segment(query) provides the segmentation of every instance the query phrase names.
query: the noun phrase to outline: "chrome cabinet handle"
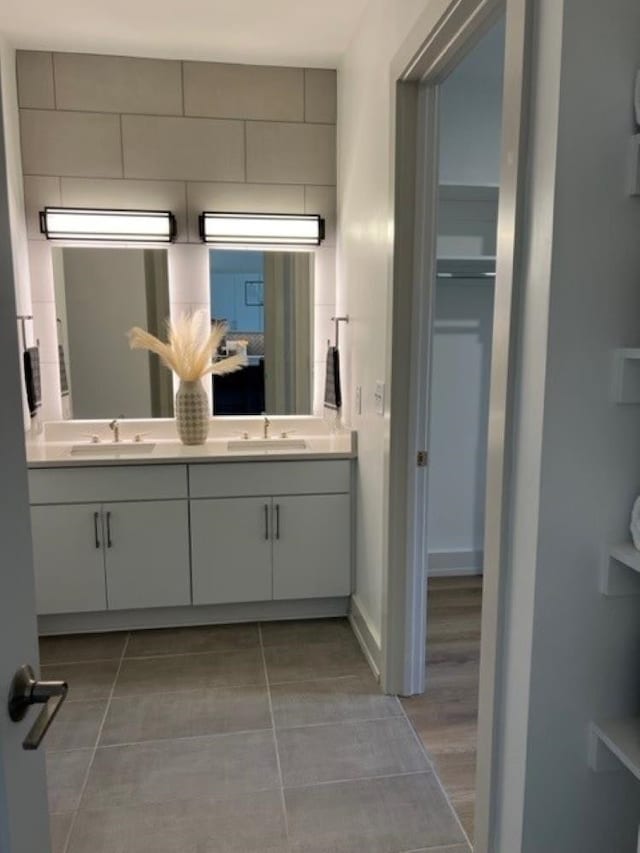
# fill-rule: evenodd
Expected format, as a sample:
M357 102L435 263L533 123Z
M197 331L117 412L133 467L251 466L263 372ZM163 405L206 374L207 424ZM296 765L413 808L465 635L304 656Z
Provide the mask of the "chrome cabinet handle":
M280 540L280 505L276 504L275 508L276 520L276 532L275 536L276 540Z
M94 531L95 549L101 549L101 543L99 535L99 519L100 515L99 512L94 512Z
M14 722L20 722L26 715L30 706L36 704L43 704L44 706L22 744L24 750L34 750L39 747L50 726L60 709L66 697L68 690L68 684L63 681L37 681L32 668L25 664L15 673L11 683L8 704L9 718Z
M109 510L106 514L107 541L107 546L110 550L112 548L112 544L111 519L111 513Z
M268 541L270 537L269 524L269 505L265 503L264 508L265 534L265 541Z

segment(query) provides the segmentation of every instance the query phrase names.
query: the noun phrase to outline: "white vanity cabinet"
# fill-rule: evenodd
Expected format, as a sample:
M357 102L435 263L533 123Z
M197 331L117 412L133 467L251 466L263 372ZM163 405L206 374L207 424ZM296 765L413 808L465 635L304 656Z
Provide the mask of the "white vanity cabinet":
M193 604L219 604L249 601L290 600L348 597L351 591L351 466L347 460L244 463L190 466L190 496Z
M190 501L191 524L193 604L217 604L247 601L266 601L272 598L270 519L270 501L263 498L220 498Z
M314 612L345 613L351 591L351 530L352 526L351 465L350 459L280 460L271 458L258 461L132 464L31 468L30 489L38 613L56 630L99 630L103 628L180 623L239 620L253 606L252 617L268 618L271 613L291 618Z
M104 505L107 605L110 610L176 606L191 604L189 565L188 507L185 500L111 503Z
M37 612L43 614L98 611L106 609L106 586L102 529L101 508L99 504L80 504L76 505L52 505L32 507L31 516Z
M37 610L40 615L185 605L191 602L190 583L186 466L116 466L99 468L30 470L30 490Z

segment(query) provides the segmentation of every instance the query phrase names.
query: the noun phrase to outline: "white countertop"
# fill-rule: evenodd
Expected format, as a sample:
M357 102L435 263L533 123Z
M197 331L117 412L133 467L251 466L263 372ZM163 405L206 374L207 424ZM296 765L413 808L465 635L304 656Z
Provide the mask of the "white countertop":
M90 452L77 455L71 453L72 447L84 441L43 441L27 443L27 461L30 468L130 465L238 462L310 460L333 459L350 459L356 457L355 435L347 431L326 435L300 435L307 445L305 449L277 448L278 439L273 439L273 445L268 448L251 448L251 442L247 440L247 449L230 451L226 448L230 438L213 438L199 446L186 446L173 439L145 439L155 445L151 452L137 454L135 448L127 447L106 456L102 453L91 456Z

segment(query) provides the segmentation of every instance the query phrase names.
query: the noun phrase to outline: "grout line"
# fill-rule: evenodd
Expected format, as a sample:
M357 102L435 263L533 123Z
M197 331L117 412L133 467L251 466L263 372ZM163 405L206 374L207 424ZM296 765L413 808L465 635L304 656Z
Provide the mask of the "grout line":
M120 145L120 150L122 169L122 179L125 179L125 164L124 149L123 126L123 117L120 113L118 117L119 121Z
M244 153L244 182L245 184L249 183L248 178L248 160L247 137L247 122L246 119L243 123L243 131Z
M284 785L281 765L278 744L269 678L263 642L262 631L262 625L258 623L259 638L266 685L273 740L276 758L278 776L279 780L281 802L287 846L287 850L291 850L290 846L288 817L284 792Z
M472 842L465 829L456 810L453 805L449 795L444 786L441 780L437 769L422 740L419 736L404 708L402 702L398 699L399 704L403 715L420 750L424 755L428 761L440 789L465 839L471 850L473 849Z
M113 696L131 634L132 633L128 632L122 651L117 671L116 671L96 738L92 753L78 797L77 805L72 818L63 850L63 853L67 853L72 834L86 789L93 764Z
M248 729L235 731L202 733L202 734L174 736L169 737L135 741L126 741L115 743L101 743L98 749L111 749L125 747L132 747L154 745L178 741L189 741L207 739L230 738L239 735L246 735L266 733L271 731L271 727L266 728ZM78 750L58 750L60 751L76 751Z
M436 775L432 769L422 769L424 770L400 772L393 773L351 777L310 782L294 785L290 785L286 787L287 791L328 786L342 784L356 784L366 782L388 779L392 779L423 776L429 776Z

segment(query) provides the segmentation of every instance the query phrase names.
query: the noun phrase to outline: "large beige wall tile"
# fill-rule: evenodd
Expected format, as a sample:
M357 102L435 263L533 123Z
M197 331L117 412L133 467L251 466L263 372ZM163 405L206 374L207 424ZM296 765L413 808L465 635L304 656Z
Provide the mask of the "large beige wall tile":
M20 107L27 108L54 109L55 105L53 75L52 54L48 52L32 51L16 51L16 66L18 93L18 102Z
M53 58L57 109L82 110L101 112L140 113L159 115L181 115L183 111L182 94L181 63L176 61L68 53L56 53Z
M199 239L198 218L199 214L204 211L276 213L304 213L304 187L291 185L227 183L188 183L187 188L190 240L195 241Z
M227 118L304 121L304 74L303 69L216 63L184 62L184 85L185 111L187 115Z
M337 76L336 71L327 69L305 69L305 122L336 123L337 105Z
M120 118L115 115L58 111L24 110L20 111L23 169L25 174L46 175L106 177L122 177L122 166L120 128Z
M57 206L61 204L60 181L59 177L43 177L25 176L24 181L24 191L25 211L28 236L29 240L38 239L46 240L45 236L40 232L39 217L39 212L47 206Z
M149 178L177 180L244 181L244 132L243 123L239 121L189 118L172 118L124 115L122 119L125 176L129 178Z
M335 125L258 122L248 122L246 130L247 138L247 180L262 183L298 183L331 185L336 183L336 140Z
M317 214L321 216L325 219L325 245L331 246L335 246L336 242L336 187L324 186L305 186L305 213L312 214Z
M62 204L68 206L89 207L87 206L133 209L170 210L176 216L177 232L177 240L187 241L186 196L185 183L177 181L166 181L114 179L91 179L61 178L61 194Z

